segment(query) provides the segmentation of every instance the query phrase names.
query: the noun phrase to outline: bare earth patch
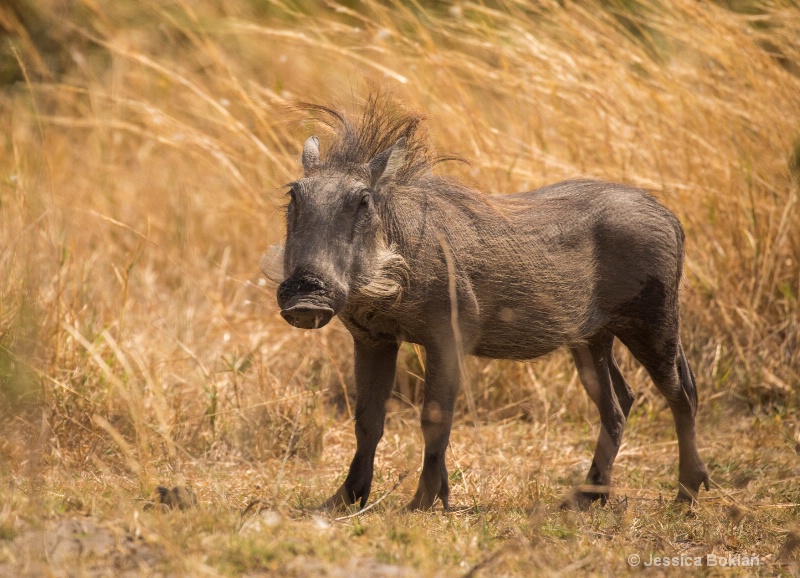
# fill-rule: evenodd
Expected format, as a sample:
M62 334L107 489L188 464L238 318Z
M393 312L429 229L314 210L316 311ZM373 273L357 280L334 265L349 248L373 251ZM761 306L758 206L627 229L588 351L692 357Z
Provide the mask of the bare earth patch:
M6 560L0 564L0 575L37 576L49 575L56 577L79 575L89 577L113 576L130 577L152 574L152 570L161 561L163 554L161 548L146 541L112 522L104 523L96 519L72 517L46 522L42 528L20 530L16 537L2 545L0 551Z

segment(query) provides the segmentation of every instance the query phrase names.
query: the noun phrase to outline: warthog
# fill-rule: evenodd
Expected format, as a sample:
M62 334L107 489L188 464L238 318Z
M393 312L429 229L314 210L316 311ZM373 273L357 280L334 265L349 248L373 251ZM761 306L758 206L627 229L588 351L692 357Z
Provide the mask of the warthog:
M682 273L684 234L679 220L644 190L593 180L571 180L524 193L488 195L430 171L441 158L431 157L419 127L420 119L379 97L372 97L361 118L353 118L326 107L311 107L332 130L332 142L322 150L318 137L309 137L301 152L304 177L288 185L287 230L283 256L283 276L276 295L283 318L303 330L324 327L336 314L354 339L357 449L344 483L324 504L331 509L366 503L370 493L376 448L383 433L387 402L393 387L398 349L402 341L423 345L427 355L421 424L425 446L421 477L409 509L430 509L439 498L448 509L448 477L445 460L464 354L503 359L530 360L567 345L586 391L599 410L602 426L587 480L568 501L582 508L608 497L611 471L634 395L621 374L611 351L616 336L646 369L671 408L679 442L679 501L694 502L702 484L708 489L709 478L695 441L696 385L679 338L679 286Z

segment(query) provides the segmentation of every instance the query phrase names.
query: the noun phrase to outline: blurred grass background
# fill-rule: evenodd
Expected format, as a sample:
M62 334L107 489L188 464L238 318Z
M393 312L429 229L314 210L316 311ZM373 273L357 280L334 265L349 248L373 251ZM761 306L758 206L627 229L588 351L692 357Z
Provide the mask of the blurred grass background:
M648 188L682 219L688 236L683 303L683 342L697 377L706 441L722 428L755 455L758 423L773 423L791 480L800 434L797 416L800 375L800 217L800 6L789 1L671 2L604 1L594 2L456 2L223 0L96 3L91 0L8 0L0 8L0 229L0 469L13 489L3 523L12 529L35 487L65 486L53 499L63 507L72 491L64 477L99 476L112 497L146 496L164 477L184 482L192 463L229 463L278 475L271 496L296 502L323 497L350 457L351 342L341 324L310 334L290 328L278 315L273 288L259 278L259 254L282 237L282 184L297 177L302 140L323 130L289 107L296 99L337 104L356 112L370 90L385 86L398 101L424 113L436 151L459 154L471 163L440 166L486 192L514 192L581 175L623 181ZM588 461L597 421L565 353L527 364L472 360L470 384L482 424L522 423L545 436L543 448L557 454L579 434ZM639 395L633 413L661 424L640 430L670 439L671 419L642 369L621 350L622 369ZM407 436L417 436L412 403L421 399L419 351L403 348L393 412ZM286 471L320 463L324 448L330 476L300 498L281 482ZM712 478L732 480L740 475L718 448L711 457ZM210 480L206 501L227 492ZM397 454L416 464L420 447ZM675 447L665 456L668 488ZM551 434L549 424L574 424Z

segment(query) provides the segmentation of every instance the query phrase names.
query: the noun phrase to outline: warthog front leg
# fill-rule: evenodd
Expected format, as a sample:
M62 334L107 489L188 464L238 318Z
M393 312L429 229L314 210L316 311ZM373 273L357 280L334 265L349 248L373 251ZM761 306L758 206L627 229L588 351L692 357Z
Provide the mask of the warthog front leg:
M386 403L391 393L394 382L398 344L371 345L355 341L355 371L356 393L355 428L357 446L356 453L351 463L348 475L341 487L326 501L323 507L330 509L342 509L351 505L360 500L360 506L364 507L369 497L373 476L374 460L376 448L383 434L386 411Z
M611 480L611 470L619 449L628 413L633 402L634 396L621 374L613 357L613 334L604 334L591 340L587 344L572 347L571 351L583 385L590 397L599 409L601 423L601 428L593 460L583 488L578 489L574 494L572 500L563 505L567 506L574 505L581 509L586 509L594 501L599 500L603 503L607 502Z
M460 380L460 370L457 356L454 348L444 350L428 347L427 352L424 398L421 419L422 430L425 443L423 466L418 488L407 509L412 510L430 510L438 498L446 511L449 507L449 492L448 475L445 463L445 456L452 424L455 399Z

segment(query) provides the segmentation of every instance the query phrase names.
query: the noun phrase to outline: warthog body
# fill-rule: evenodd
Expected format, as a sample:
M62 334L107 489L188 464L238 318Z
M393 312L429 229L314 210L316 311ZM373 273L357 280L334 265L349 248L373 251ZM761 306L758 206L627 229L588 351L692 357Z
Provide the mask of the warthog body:
M314 107L334 129L333 143L322 152L316 136L307 140L302 157L305 176L291 185L282 279L277 298L285 320L300 328L320 328L336 314L354 337L357 449L346 480L325 504L335 508L368 501L375 451L384 429L385 405L392 390L399 344L404 341L424 345L427 357L422 420L425 454L419 486L408 507L428 509L439 499L448 507L448 481L445 459L464 354L518 360L533 359L563 346L569 347L586 390L599 409L602 427L586 486L574 492L579 507L607 498L611 471L634 395L619 371L611 350L616 336L645 367L672 409L679 441L679 500L693 502L702 483L708 488L707 471L695 448L696 396L695 382L680 343L678 295L682 270L684 233L676 217L644 191L622 185L589 180L563 182L534 191L507 195L487 195L431 173L432 160L417 130L419 117L401 113L377 99L371 99L361 120L355 122L329 109Z

